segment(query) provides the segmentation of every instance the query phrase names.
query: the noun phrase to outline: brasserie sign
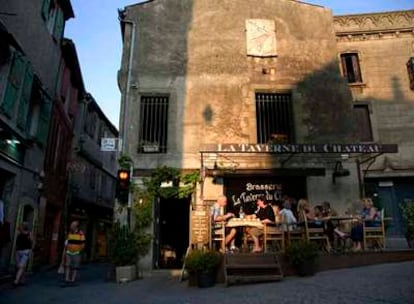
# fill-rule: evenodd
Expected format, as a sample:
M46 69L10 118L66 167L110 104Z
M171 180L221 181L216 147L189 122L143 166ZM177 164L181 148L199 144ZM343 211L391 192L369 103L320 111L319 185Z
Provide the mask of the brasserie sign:
M286 154L293 153L398 153L398 145L394 144L207 144L202 147L201 152L226 153L281 153L279 154L288 153Z

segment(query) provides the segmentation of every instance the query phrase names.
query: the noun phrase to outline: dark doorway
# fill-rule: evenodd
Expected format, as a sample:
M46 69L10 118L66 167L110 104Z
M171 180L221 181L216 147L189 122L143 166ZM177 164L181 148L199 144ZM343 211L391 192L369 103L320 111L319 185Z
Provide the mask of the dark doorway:
M182 268L183 263L183 259L189 244L189 216L190 198L182 199L163 199L161 198L159 202L159 234L158 263L158 268Z
M392 221L387 224L386 234L389 236L400 237L404 235L405 227L401 206L404 206L414 200L414 178L392 178L394 179L380 180L367 180L365 185L366 195L373 198L378 201L377 207L381 209L384 208L386 217L391 217Z

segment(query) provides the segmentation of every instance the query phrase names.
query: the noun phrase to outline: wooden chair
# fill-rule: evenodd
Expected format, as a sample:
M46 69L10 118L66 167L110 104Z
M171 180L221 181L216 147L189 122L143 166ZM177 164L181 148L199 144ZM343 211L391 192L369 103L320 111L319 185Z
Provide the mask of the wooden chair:
M269 242L271 243L276 242L278 245L278 251L284 252L285 250L285 235L284 231L280 229L278 224L273 223L269 223L264 225L263 245L264 251L264 252L268 252L269 248Z
M382 250L385 249L385 235L384 214L384 210L383 208L380 212L380 225L377 227L366 226L367 222L369 222L369 220L364 220L363 223L363 244L364 250L366 250L368 241L374 241L377 246Z
M284 216L281 216L280 221L281 221L280 225L280 229L284 232L285 236L285 246L291 245L290 244L295 241L299 241L304 239L304 232L302 228L297 225L297 223L288 224L287 221Z
M309 227L309 223L307 219L305 211L303 211L304 224L305 230L305 237L307 241L314 241L322 244L323 245L325 250L330 251L331 247L328 237L325 233L324 228L319 228Z
M216 245L218 242L219 246L219 250L224 253L225 251L225 236L226 238L225 231L225 222L212 222L211 227L211 233L210 248L215 249L217 249Z

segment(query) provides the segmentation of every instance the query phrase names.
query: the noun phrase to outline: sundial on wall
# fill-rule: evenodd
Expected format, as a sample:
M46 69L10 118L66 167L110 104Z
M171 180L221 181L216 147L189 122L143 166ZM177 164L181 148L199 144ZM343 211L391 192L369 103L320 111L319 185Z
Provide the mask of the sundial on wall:
M262 19L246 19L246 33L247 55L251 56L264 57L276 56L276 40L275 25L274 20Z

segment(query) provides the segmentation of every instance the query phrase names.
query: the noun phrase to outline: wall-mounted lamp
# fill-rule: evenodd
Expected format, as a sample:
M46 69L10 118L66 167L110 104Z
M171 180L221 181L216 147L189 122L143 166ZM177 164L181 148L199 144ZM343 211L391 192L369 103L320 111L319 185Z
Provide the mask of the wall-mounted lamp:
M343 168L342 162L341 161L337 161L335 165L334 171L332 174L332 181L334 185L336 182L336 178L339 177L343 177L348 176L350 175L350 171L347 169Z
M214 164L213 169L211 173L213 178L212 181L213 184L216 184L217 183L218 169L217 161L215 161Z
M214 163L214 164L213 168L212 173L213 178L217 177L218 173L218 165L216 160Z
M12 145L20 144L20 141L16 139L8 139L6 140L7 144Z

